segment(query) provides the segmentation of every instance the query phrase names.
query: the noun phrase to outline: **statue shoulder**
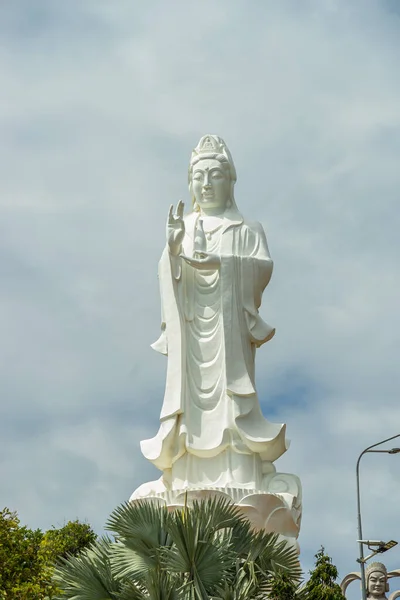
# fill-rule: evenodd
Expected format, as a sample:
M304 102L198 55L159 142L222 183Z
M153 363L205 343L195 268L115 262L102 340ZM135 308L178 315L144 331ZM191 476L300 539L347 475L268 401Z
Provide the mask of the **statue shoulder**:
M242 226L245 227L254 234L256 235L260 235L264 237L265 237L265 232L263 227L261 223L257 221L250 221L246 219L244 219Z

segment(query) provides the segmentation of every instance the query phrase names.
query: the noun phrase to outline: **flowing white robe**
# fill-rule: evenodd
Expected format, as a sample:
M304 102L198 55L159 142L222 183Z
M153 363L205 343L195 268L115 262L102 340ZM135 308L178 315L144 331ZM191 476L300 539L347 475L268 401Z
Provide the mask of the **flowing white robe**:
M221 262L219 270L201 271L187 264L181 257L171 256L167 246L158 265L162 304L162 335L152 347L168 356L166 389L161 414L161 426L155 438L143 441L141 445L144 456L165 472L172 470L173 487L197 485L201 482L210 485L231 486L235 484L260 488L263 462L270 464L286 451L285 426L269 423L262 415L255 387L254 372L255 349L274 336L275 330L262 320L258 312L263 291L270 280L273 264L269 254L264 231L259 223L246 223L238 212L225 213L220 228L209 236L207 252L220 255ZM195 232L198 213L192 213L185 217L185 235L182 245L182 253L193 257Z

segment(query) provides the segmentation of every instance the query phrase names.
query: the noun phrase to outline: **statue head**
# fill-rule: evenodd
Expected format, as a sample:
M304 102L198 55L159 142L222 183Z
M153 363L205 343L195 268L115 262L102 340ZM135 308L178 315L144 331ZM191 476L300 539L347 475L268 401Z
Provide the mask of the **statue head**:
M385 593L389 591L388 576L387 570L384 564L377 562L369 564L366 571L367 597L373 599L377 599L386 598Z
M199 210L202 208L223 209L221 210L232 209L237 210L233 192L235 181L236 183L236 172L232 157L223 139L214 135L206 135L201 138L197 146L192 152L189 167L189 187L192 197L194 210Z

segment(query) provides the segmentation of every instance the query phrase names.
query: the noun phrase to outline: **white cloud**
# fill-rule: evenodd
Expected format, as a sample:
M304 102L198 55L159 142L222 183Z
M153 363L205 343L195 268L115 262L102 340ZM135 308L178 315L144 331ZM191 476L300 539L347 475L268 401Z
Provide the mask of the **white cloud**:
M0 67L2 74L0 170L0 244L1 328L0 365L2 450L1 455L2 503L18 509L30 526L47 526L67 518L86 518L100 528L113 504L124 500L141 481L154 476L139 452L138 440L154 434L162 398L165 363L148 348L158 334L159 308L156 265L163 244L164 218L170 202L187 197L186 170L190 149L206 131L223 135L232 151L239 175L236 197L244 213L265 223L276 272L265 296L264 312L277 327L277 336L258 355L258 377L266 414L286 421L293 446L278 465L303 477L304 516L301 540L305 568L311 567L313 553L323 543L343 572L356 569L355 461L361 448L400 431L398 350L400 334L397 316L400 290L398 272L400 211L398 206L400 130L399 80L397 74L400 20L393 3L320 1L186 3L179 0L134 6L129 2L52 3L43 1L2 6ZM396 524L400 467L397 456L369 455L363 459L362 492L366 536L400 538ZM398 551L394 549L384 557L389 567L398 566Z

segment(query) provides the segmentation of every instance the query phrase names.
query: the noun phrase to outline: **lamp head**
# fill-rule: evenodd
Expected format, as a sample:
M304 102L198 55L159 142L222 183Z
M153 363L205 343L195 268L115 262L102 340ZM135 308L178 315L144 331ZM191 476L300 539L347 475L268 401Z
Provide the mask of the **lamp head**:
M381 553L385 552L389 550L398 544L398 542L393 540L391 540L379 546L377 553Z

